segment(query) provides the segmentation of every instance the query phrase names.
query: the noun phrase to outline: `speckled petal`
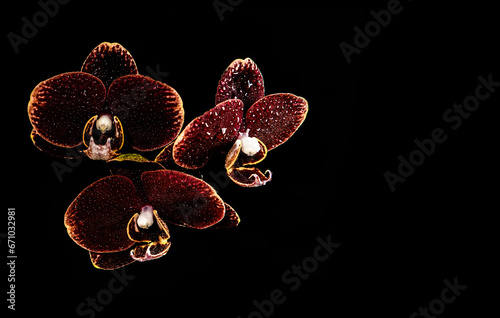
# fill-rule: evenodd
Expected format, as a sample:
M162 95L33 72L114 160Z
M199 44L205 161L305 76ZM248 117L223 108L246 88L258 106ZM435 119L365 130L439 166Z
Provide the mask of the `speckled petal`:
M170 164L175 165L172 155L174 142L172 142L161 150L153 161L160 163L163 167L168 167Z
M218 84L216 96L216 105L226 100L236 98L242 100L246 109L258 100L264 96L264 83L262 75L256 64L249 58L243 59L237 59L230 64L223 74Z
M95 182L83 190L71 204L68 208L65 215L65 225L70 236L78 245L92 252L103 253L115 252L125 250L132 246L134 242L130 240L127 234L127 225L131 217L136 213L141 210L141 204L132 181L125 177L119 176L108 176Z
M215 230L216 229L229 228L237 226L240 222L240 218L236 212L231 206L226 203L224 203L225 207L225 214L223 219L218 223L214 225Z
M230 147L232 143L236 140L242 122L243 112L243 102L237 99L231 99L219 104L202 115L196 118L187 125L176 140L173 147L173 158L176 163L183 168L194 169L203 167L213 154L218 150Z
M109 111L112 115L117 116L123 125L125 133L125 141L129 143L135 149L141 151L148 151L157 149L165 146L171 142L179 133L182 127L184 119L184 112L181 98L175 89L163 83L141 75L127 75L115 80L110 87L108 95Z
M308 103L304 98L296 96L292 94L281 93L266 96L251 106L246 115L246 123L249 130L249 136L258 138L266 145L268 151L280 145L290 138L300 126L306 117L308 110Z
M90 252L90 256L92 264L97 268L105 270L111 270L116 269L130 264L136 261L131 257L131 251L133 247L123 251L112 253L100 253Z
M104 83L106 87L109 87L114 80L122 76L132 74L138 74L136 63L131 55L123 46L118 43L103 42L93 49L86 59L81 70L83 72L89 73L99 78Z
M32 125L38 135L50 143L60 147L75 147L82 143L82 135L85 124L92 116L100 112L103 106L106 92L104 84L95 76L81 72L70 72L55 76L38 84L32 92L28 106L28 114Z
M145 171L142 176L143 183L150 204L157 211L160 218L181 225L194 228L201 229L209 227L217 223L223 219L225 211L224 203L211 186L202 180L181 172L169 170Z

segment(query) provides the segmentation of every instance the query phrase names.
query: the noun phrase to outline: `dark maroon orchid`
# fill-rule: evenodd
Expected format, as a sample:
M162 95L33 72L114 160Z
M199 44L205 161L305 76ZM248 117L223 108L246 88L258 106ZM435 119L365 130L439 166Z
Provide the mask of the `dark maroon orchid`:
M308 103L304 98L286 93L282 93L265 96L263 78L256 64L250 58L244 60L238 59L232 62L223 74L217 88L216 99L216 106L195 119L186 126L174 143L172 149L168 148L164 152L171 151L175 162L183 168L196 169L203 167L214 153L218 151L229 151L226 157L225 166L229 177L236 183L242 186L251 187L260 186L271 180L271 172L262 173L258 168L247 166L256 164L264 159L269 151L282 144L292 136L305 119L308 109ZM164 153L160 153L158 159L164 157Z
M57 75L38 84L32 92L28 106L28 114L33 128L31 136L34 144L41 150L50 154L71 158L87 155L90 159L101 160L108 160L116 156L125 142L137 151L149 151L161 148L170 143L179 133L184 121L184 112L180 96L174 89L163 83L139 74L134 60L128 51L118 43L103 42L90 53L79 72L71 72Z
M113 175L100 179L83 190L67 209L65 216L65 225L71 238L79 245L90 252L91 260L95 267L103 269L114 269L138 261L145 261L159 258L167 253L171 245L169 231L166 222L197 229L213 228L227 228L235 226L240 222L236 212L220 198L212 187L203 181L185 173L163 169L123 175Z

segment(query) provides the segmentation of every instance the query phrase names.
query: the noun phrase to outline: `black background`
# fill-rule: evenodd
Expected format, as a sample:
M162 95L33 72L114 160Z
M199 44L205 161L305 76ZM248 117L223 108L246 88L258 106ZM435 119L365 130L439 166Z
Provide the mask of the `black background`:
M148 75L147 66L170 74L162 80L176 89L184 99L185 124L213 106L216 86L222 72L236 58L252 57L265 77L266 93L290 92L308 99L310 109L306 121L290 140L272 152L258 167L273 170L273 180L262 188L249 189L230 184L220 187L220 196L237 210L242 220L237 228L226 230L194 230L170 226L172 247L167 255L157 260L125 267L125 274L134 277L95 317L148 314L169 317L256 317L253 301L269 300L271 291L281 289L287 300L275 307L271 317L359 317L366 316L405 317L439 297L447 279L468 287L439 317L482 317L495 306L493 258L498 251L494 217L497 213L497 131L498 116L492 110L499 105L499 88L454 131L442 118L444 112L474 93L480 75L500 82L498 20L494 9L449 5L438 7L431 1L401 1L402 9L348 64L339 46L342 41L353 45L354 29L374 20L369 11L386 9L388 1L364 5L354 2L325 5L315 1L244 1L224 13L221 21L211 1L118 2L72 1L60 8L27 44L21 44L16 55L5 34L12 32L21 35L22 17L30 19L40 8L36 1L4 5L3 90L2 145L4 209L16 207L16 314L49 313L78 318L77 306L105 293L113 274L93 268L86 252L69 239L62 219L68 205L87 185L109 174L105 163L83 160L59 181L52 167L53 163L69 164L63 159L51 157L34 148L29 137L31 129L26 110L31 90L41 81L63 72L79 70L87 54L102 41L119 42L131 52L142 74ZM392 193L383 175L387 171L396 172L400 155L406 158L416 147L413 140L429 138L433 129L442 127L448 138ZM283 273L313 254L318 239L329 236L341 246L293 291L282 279ZM203 172L209 182L211 173L221 176L221 161L212 163ZM1 280L4 300L8 287L5 275ZM7 255L6 237L2 237L2 254ZM2 300L2 310L9 304Z

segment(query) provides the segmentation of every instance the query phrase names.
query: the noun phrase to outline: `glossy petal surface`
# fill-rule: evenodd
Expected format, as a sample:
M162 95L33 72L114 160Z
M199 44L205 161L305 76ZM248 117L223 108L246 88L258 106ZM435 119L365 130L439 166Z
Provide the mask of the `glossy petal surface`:
M116 43L103 42L93 49L86 59L81 70L83 72L89 73L97 77L104 83L106 87L109 87L114 80L122 76L132 74L138 74L138 72L136 64L130 53L120 44Z
M184 173L170 170L160 170L144 172L142 176L143 185L146 191L149 202L158 212L159 217L176 224L199 229L207 228L219 222L224 216L225 208L223 202L212 187L204 181Z
M92 75L81 72L62 73L38 84L32 92L28 106L28 113L31 123L39 136L51 143L60 147L75 147L82 143L82 131L87 121L94 115L100 112L103 106L106 92L105 86L99 79Z
M232 99L221 103L216 106L202 115L196 118L187 125L176 140L173 147L173 157L175 161L179 166L190 169L196 169L204 166L215 151L228 147L236 140L242 122L243 112L243 102L237 99Z
M65 225L71 238L80 246L90 251L99 253L108 252L115 252L124 250L132 246L134 242L130 240L127 234L127 225L131 217L136 213L141 210L141 204L136 194L135 187L130 179L120 176L110 176L101 179L95 182L83 190L71 204L67 210L65 216Z
M148 77L140 75L127 75L119 78L112 83L109 90L108 95L109 112L113 115L118 117L123 125L126 135L125 139L134 148L140 151L148 151L157 149L165 146L173 140L179 133L184 121L184 112L181 98L177 92L171 87L161 82L156 81Z
M112 253L100 253L90 252L90 256L92 264L97 268L105 270L111 270L125 266L136 261L131 257L130 253L133 248L130 248L123 251Z
M217 87L216 100L216 105L226 100L236 98L242 100L246 109L258 100L264 96L264 83L262 75L256 64L249 58L243 59L237 59L231 63L222 75Z
M281 94L268 95L261 99L251 106L246 115L246 123L249 130L249 136L256 137L266 145L268 150L270 150L280 145L290 138L300 126L306 117L308 109L308 103L304 98L296 96L292 94Z

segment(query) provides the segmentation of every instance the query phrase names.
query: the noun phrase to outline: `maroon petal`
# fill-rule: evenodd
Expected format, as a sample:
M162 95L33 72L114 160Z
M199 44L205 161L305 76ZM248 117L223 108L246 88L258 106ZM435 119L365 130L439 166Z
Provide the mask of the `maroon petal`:
M50 143L60 147L75 147L82 143L82 135L83 129L87 121L94 115L100 112L103 106L106 90L103 83L99 79L92 75L81 72L62 73L38 84L32 92L28 106L28 114L31 122L38 135Z
M202 115L196 118L187 125L176 140L173 147L173 157L176 163L183 168L196 169L204 166L214 152L229 146L236 140L242 122L243 112L243 102L237 99L232 99L221 103L216 106Z
M83 72L89 73L97 77L104 83L106 87L109 87L114 80L122 76L132 74L138 74L136 63L131 55L123 46L118 43L103 42L93 49L86 59L81 70Z
M136 212L141 211L141 204L136 194L136 190L131 180L121 176L108 176L95 182L82 191L78 196L71 204L67 210L65 216L65 225L71 238L80 246L92 252L103 253L115 252L124 250L132 246L134 242L130 240L127 234L127 225L130 219Z
M174 143L170 143L170 144L163 148L153 161L160 163L163 167L168 167L168 165L172 163L173 165L173 159L172 154Z
M149 201L153 208L157 210L160 218L185 226L200 229L209 227L219 222L224 216L225 208L222 200L211 186L202 180L181 172L169 170L148 171L142 174L143 185L146 191Z
M117 175L125 177L132 181L135 187L137 194L140 198L146 198L145 191L143 187L141 178L142 174L146 171L152 171L156 170L163 169L162 165L156 162L151 161L142 156L138 154L127 154L123 154L106 162L112 175Z
M218 229L225 228L229 228L234 227L238 225L240 221L240 219L238 215L234 209L226 203L224 203L225 207L225 214L223 219L218 223L214 225L214 228Z
M230 64L223 74L218 84L216 96L216 105L226 100L236 98L242 100L246 108L250 107L251 105L264 96L264 85L263 78L257 66L249 57L245 59L237 59Z
M119 78L111 84L108 95L109 111L111 114L117 116L123 125L124 131L129 134L124 138L132 147L140 151L148 151L157 149L165 146L171 142L179 133L184 121L184 112L181 98L177 92L171 87L163 83L141 75L128 75Z
M112 253L100 253L90 252L90 256L92 264L97 268L105 270L111 270L116 269L130 264L136 261L131 257L131 253L132 247L123 251Z
M266 145L269 151L283 143L291 137L303 122L308 112L308 103L304 98L289 94L282 93L269 95L261 99L251 106L246 115L246 123L249 130L249 136L256 137Z

